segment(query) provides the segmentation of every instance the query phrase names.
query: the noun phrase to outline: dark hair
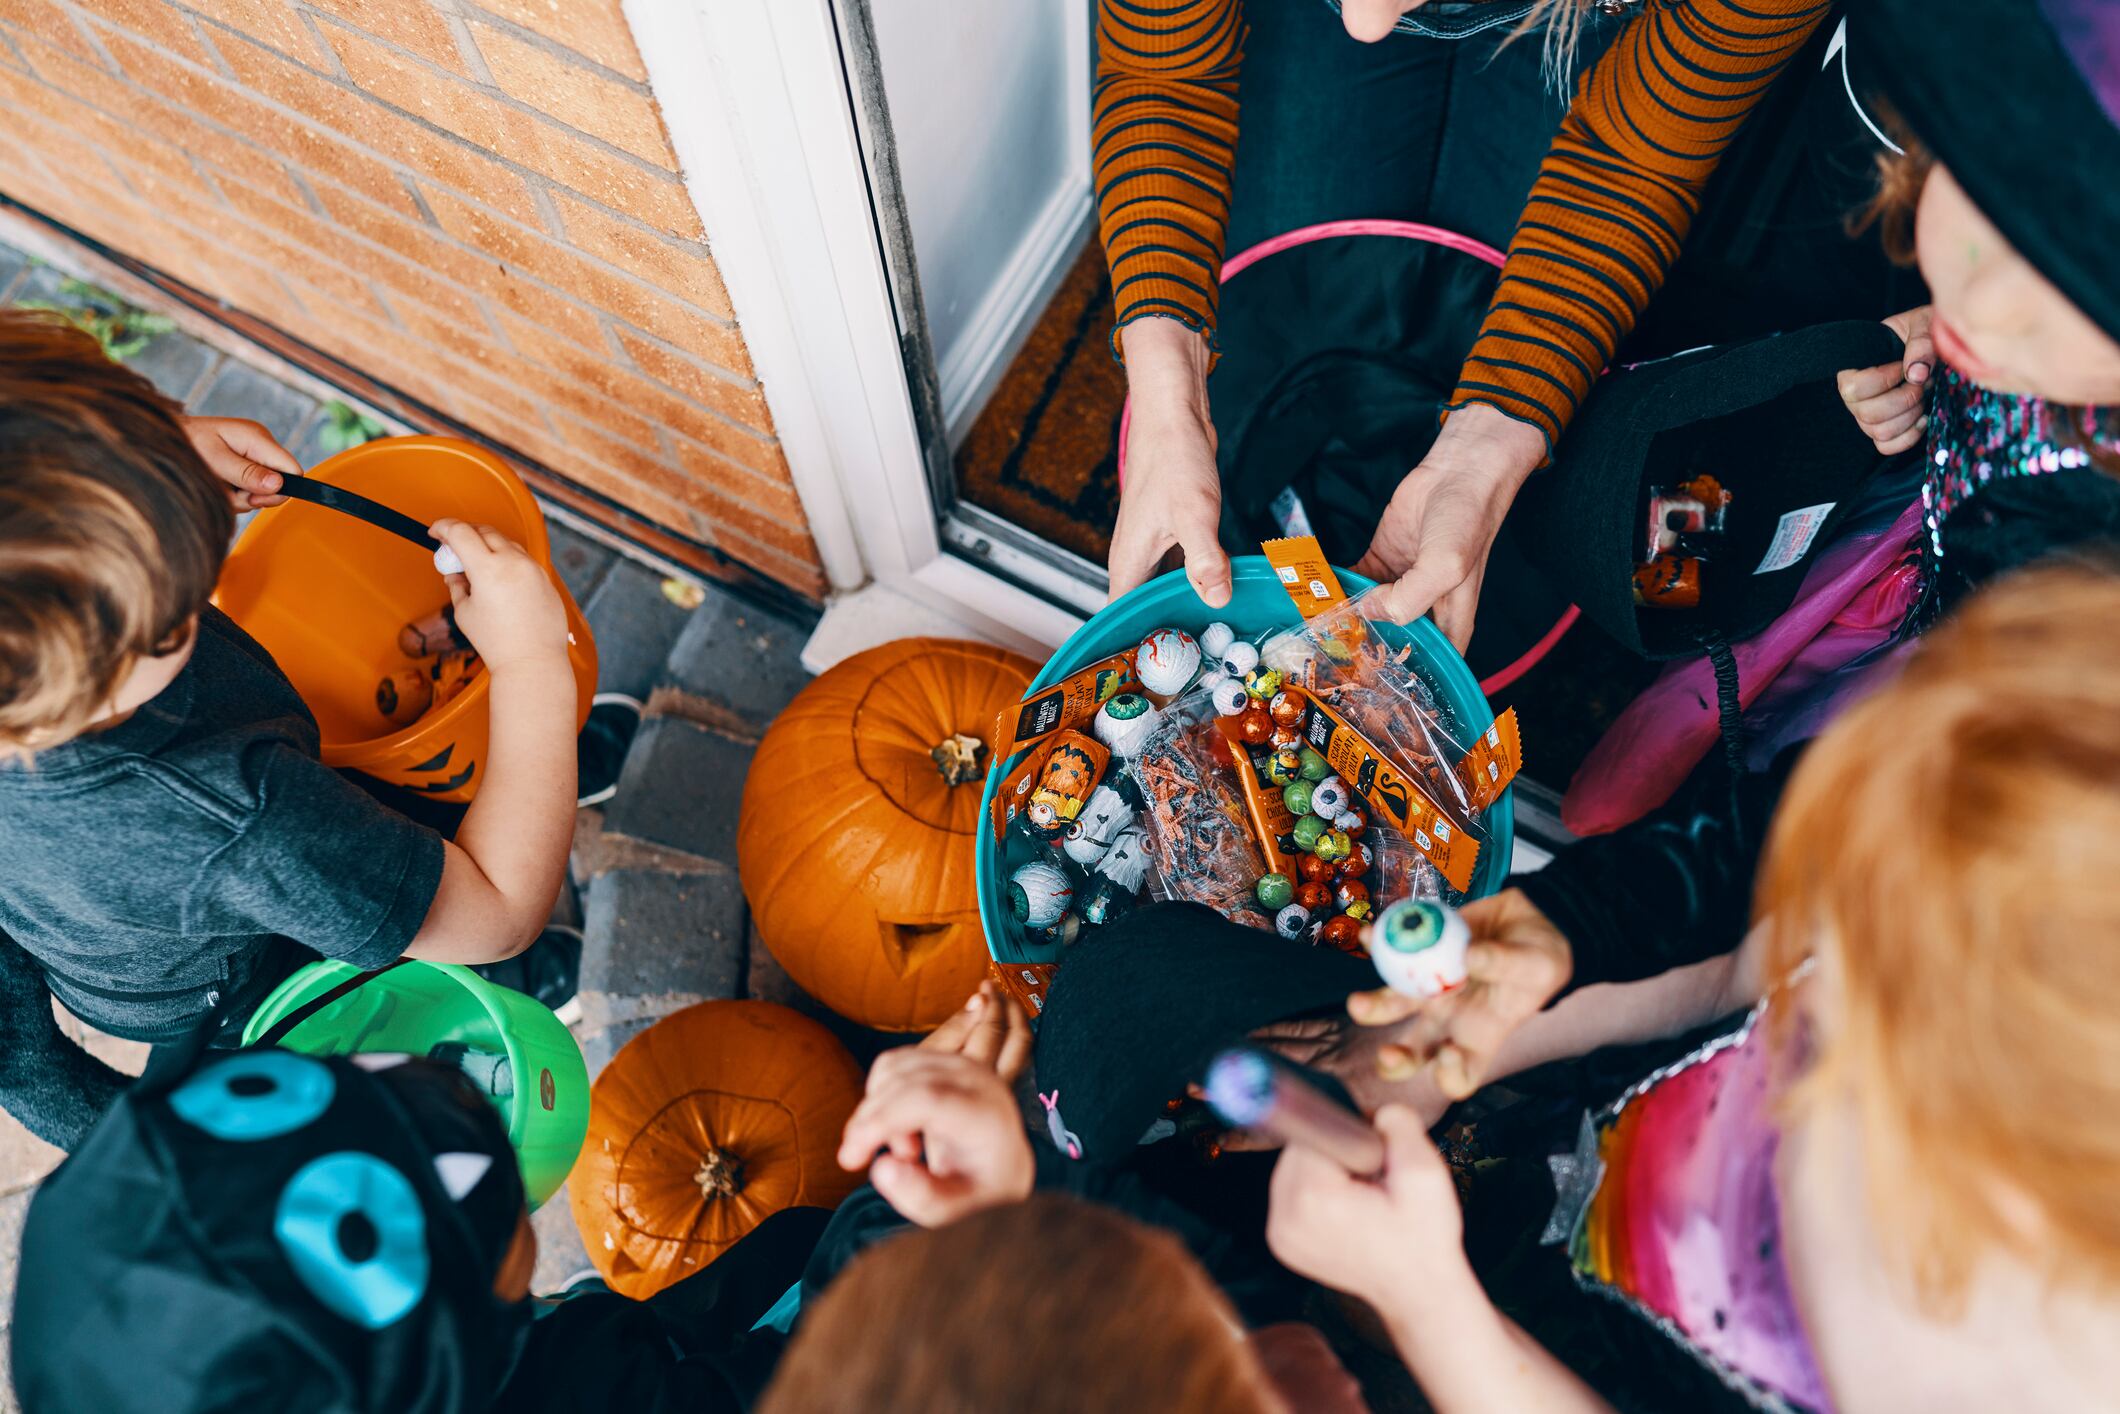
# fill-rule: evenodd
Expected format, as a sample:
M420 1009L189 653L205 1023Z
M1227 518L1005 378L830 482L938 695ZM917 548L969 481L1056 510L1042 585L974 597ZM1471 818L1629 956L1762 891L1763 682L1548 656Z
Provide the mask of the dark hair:
M230 493L211 474L185 435L178 407L139 375L108 359L93 339L56 316L0 310L0 749L33 750L71 738L91 722L138 659L181 649L188 623L208 602L233 533Z

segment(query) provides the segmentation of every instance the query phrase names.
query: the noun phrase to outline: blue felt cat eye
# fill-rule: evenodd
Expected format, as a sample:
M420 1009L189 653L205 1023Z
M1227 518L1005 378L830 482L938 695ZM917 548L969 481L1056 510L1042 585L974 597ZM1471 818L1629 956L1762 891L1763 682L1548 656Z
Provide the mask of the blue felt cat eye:
M261 1050L241 1053L204 1069L184 1081L169 1096L170 1107L181 1119L216 1138L234 1142L265 1140L293 1132L315 1121L329 1108L335 1093L335 1079L330 1069L321 1062L285 1051Z
M295 1173L281 1193L274 1219L274 1232L296 1276L319 1302L342 1318L373 1331L390 1325L414 1309L427 1289L430 1265L425 1218L413 1185L395 1168L375 1155L343 1150L314 1160Z

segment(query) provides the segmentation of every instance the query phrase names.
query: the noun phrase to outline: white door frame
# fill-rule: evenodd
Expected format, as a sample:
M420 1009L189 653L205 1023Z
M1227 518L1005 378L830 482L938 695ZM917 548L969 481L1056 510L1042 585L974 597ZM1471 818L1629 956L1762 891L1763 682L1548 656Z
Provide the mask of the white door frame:
M815 671L860 648L908 632L958 632L1033 651L1056 646L1082 618L944 550L929 486L856 121L830 0L624 0L624 7L762 385L834 597L804 662Z

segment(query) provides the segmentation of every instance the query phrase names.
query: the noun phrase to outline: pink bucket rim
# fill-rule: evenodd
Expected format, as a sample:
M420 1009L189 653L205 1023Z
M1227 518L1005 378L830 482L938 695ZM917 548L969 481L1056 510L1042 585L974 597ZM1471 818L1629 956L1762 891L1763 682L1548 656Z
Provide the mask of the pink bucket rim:
M1224 283L1250 266L1273 254L1318 240L1357 235L1378 235L1420 240L1465 253L1498 268L1505 264L1505 254L1488 244L1462 234L1419 222L1378 218L1351 218L1312 224L1260 241L1226 261L1220 277ZM1540 662L1577 622L1581 611L1572 603L1538 641L1518 658L1480 682L1482 693L1494 693L1512 684ZM1122 408L1116 473L1122 489L1125 475L1125 452L1130 424L1130 397Z

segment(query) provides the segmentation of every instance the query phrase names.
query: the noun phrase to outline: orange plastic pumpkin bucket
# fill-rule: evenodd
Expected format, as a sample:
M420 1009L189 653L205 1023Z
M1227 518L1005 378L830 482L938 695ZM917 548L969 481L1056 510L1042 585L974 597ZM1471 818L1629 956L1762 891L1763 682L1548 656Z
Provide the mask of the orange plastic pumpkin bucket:
M445 801L468 802L476 791L488 744L487 676L476 672L458 694L405 727L392 726L377 706L378 681L413 662L397 646L400 629L447 604L447 592L427 552L396 535L321 506L293 501L259 513L229 553L214 601L272 654L319 722L322 760ZM496 527L545 565L564 601L572 642L569 654L577 685L577 727L587 720L596 681L597 656L590 630L554 569L543 516L522 482L499 458L469 442L448 437L418 436L376 440L334 456L310 470L310 478L354 490L425 523L447 516Z

